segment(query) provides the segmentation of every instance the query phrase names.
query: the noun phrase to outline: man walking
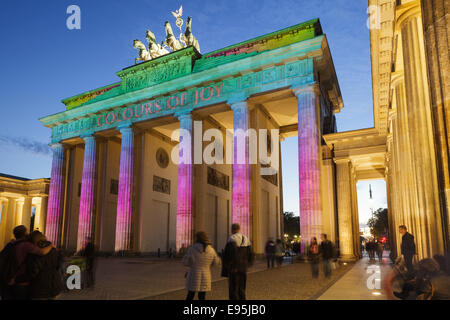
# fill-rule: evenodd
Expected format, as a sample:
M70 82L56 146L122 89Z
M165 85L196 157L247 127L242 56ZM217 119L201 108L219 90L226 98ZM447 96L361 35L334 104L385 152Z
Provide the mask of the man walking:
M224 270L222 275L229 277L229 300L246 300L246 296L245 292L248 267L253 264L254 256L249 239L244 235L240 233L240 225L236 223L231 226L232 235L229 238L224 252L223 265Z
M331 260L333 257L333 246L331 241L327 239L327 235L325 234L321 234L321 241L322 239L319 249L319 251L322 257L323 261L323 271L325 275L327 278L331 277Z
M407 228L405 225L401 225L400 227L399 225L399 231L402 236L401 250L401 254L403 255L405 263L406 268L408 269L408 273L411 274L413 272L413 268L412 261L413 257L416 253L416 247L414 241L414 236L407 232Z

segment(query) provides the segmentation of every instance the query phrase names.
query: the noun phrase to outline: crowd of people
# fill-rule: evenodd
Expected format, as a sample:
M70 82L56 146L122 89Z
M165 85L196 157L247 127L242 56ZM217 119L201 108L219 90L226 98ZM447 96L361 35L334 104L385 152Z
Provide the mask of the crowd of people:
M0 254L0 287L2 300L49 300L57 298L59 294L65 290L62 267L64 258L62 251L57 249L40 231L36 230L29 234L27 228L21 225L14 228L13 232L15 239L8 243ZM205 232L200 231L195 234L195 243L184 251L182 261L189 269L186 275L187 300L193 300L196 294L199 300L206 300L206 292L211 292L211 266L222 266L221 276L228 278L229 300L246 300L247 269L254 263L255 257L249 237L241 233L240 224L233 224L227 243L220 257L213 248ZM389 298L410 299L412 295L415 299L450 299L450 264L449 257L436 255L432 258L423 259L413 265L413 258L416 254L414 238L407 230L406 226L400 226L399 230L402 236L400 257L396 262L392 270L384 279L384 288ZM331 278L332 264L336 262L339 255L337 250L326 234L321 234L320 245L316 237L312 238L309 245L305 249L310 264L313 278L319 278L319 264L322 263L324 277ZM92 238L87 238L85 247L77 254L83 259L84 279L84 287L93 287L95 282L95 249ZM281 266L285 249L282 240L268 239L265 248L265 255L267 262L267 268L274 268L275 264ZM376 252L381 262L384 248L382 242L371 240L366 246L370 259L374 260ZM394 287L401 287L396 292Z
M374 240L376 239L371 238L365 245L365 249L368 254L370 261L375 260L375 254L380 262L381 261L382 261L384 250L384 243L379 239Z

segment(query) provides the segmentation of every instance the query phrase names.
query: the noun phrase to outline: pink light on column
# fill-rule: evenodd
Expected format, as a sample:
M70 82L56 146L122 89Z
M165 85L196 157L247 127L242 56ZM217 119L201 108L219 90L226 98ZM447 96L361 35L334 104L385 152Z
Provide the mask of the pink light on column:
M59 143L51 145L53 153L52 167L50 185L46 224L46 235L49 241L58 246L60 245L60 239L62 220L62 198L64 175L63 169L64 165L64 147Z
M134 136L133 129L130 127L119 128L122 136L119 175L119 184L117 208L116 228L115 251L127 251L131 250L132 220L132 209L133 175Z
M81 191L79 216L78 229L77 250L81 250L85 245L88 237L93 235L94 202L95 170L96 148L95 138L91 136L84 137L85 143L84 160L83 167Z
M191 113L184 113L179 115L178 115L181 130L180 134L178 176L177 199L176 233L176 246L177 252L182 246L186 248L192 244L193 234L193 213L192 209L193 183L193 168L192 145L192 131L193 123Z
M298 97L298 144L299 178L300 230L302 238L302 253L305 253L305 244L309 243L311 238L315 236L319 242L320 240L319 236L322 231L322 215L320 193L320 162L321 158L319 121L316 106L316 96L317 84L293 89L294 94Z
M234 144L233 167L232 209L232 223L239 223L241 227L241 232L251 238L252 228L252 214L250 210L250 175L249 152L249 137L247 134L249 127L249 112L246 100L241 102L233 103L231 106L233 113ZM245 134L242 139L238 136Z

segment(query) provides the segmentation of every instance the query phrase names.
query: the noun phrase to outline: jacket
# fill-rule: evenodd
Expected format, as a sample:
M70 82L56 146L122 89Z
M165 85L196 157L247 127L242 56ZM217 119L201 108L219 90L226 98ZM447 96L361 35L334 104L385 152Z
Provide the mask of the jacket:
M401 251L401 253L406 256L412 256L416 253L416 249L414 241L414 236L407 232L402 236Z
M248 267L252 265L254 260L254 254L252 249L251 244L247 237L239 233L236 233L230 236L225 248L224 253L223 262L223 266L226 271L225 273L236 272L246 273L248 271Z
M27 258L27 272L31 279L31 297L43 299L48 298L53 298L62 292L64 286L60 271L60 267L62 262L62 255L53 247L48 254L44 256L29 255Z
M183 258L183 264L190 267L186 280L186 288L188 291L201 292L211 291L211 266L216 265L220 265L221 263L220 259L211 245L207 245L205 249L202 243L196 243L189 248L186 254Z

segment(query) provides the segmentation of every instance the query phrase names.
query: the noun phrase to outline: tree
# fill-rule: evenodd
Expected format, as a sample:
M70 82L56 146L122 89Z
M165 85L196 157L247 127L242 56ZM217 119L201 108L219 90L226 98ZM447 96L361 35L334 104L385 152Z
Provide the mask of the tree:
M293 235L297 235L300 233L300 229L299 216L294 216L294 212L284 212L284 233L292 236Z
M367 225L371 228L373 236L377 238L378 238L387 234L388 226L388 209L384 208L380 208L373 213L373 217L368 220Z

